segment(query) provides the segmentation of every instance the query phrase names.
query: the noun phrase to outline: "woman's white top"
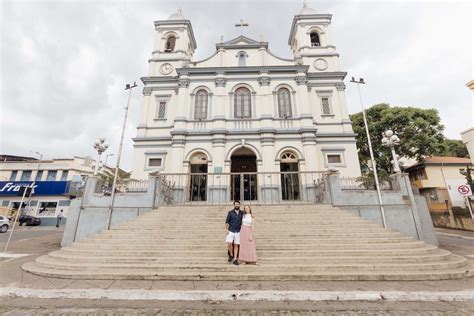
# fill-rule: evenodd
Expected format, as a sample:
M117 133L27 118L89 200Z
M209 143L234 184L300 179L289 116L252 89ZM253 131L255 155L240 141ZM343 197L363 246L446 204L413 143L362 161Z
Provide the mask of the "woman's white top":
M253 219L251 214L245 214L243 217L242 221L242 225L245 226L251 227L252 225Z

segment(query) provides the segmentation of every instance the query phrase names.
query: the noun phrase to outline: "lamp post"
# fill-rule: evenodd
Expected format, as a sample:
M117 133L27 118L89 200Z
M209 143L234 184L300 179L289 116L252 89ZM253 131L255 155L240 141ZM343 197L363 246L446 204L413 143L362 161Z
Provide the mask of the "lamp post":
M98 176L97 175L99 169L100 159L101 154L106 151L109 146L105 141L107 139L103 138L100 138L96 140L93 146L93 147L97 152L98 154L96 163L94 171L94 176Z
M362 110L363 118L367 137L371 162L371 166L373 169L374 177L379 204L381 212L382 220L383 227L386 228L386 221L384 209L383 204L378 176L377 172L376 163L373 152L371 140L369 131L366 117L365 110L362 99L360 87L360 84L365 84L364 78L360 78L357 82L353 76L350 82L357 84L359 97Z
M133 88L137 87L136 81L132 84L134 85L126 84L125 90L129 90L128 100L125 109L125 113L122 130L120 143L117 158L114 176L113 181L111 196L111 200L109 216L108 223L108 229L110 229L113 210L115 199L115 193L117 181L118 171L120 163L121 156L123 144L124 135L125 131L127 118L128 114L129 105L131 97L131 93Z
M395 173L400 173L401 171L399 164L399 163L395 150L395 146L400 144L400 140L398 136L391 130L389 129L382 134L383 138L382 139L382 145L386 146L390 148L393 159L393 165Z

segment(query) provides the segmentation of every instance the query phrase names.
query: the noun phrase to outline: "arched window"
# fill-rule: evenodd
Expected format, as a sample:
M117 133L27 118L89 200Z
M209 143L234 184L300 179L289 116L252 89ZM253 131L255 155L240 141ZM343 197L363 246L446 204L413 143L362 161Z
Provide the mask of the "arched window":
M278 101L279 117L282 118L287 118L292 116L290 93L288 89L286 88L282 88L278 90Z
M290 151L285 151L287 152L282 153L280 159L281 157L281 163L298 163L298 159L296 155L294 153Z
M238 65L241 66L246 66L246 54L244 52L240 52L242 53L239 53L238 58Z
M165 49L166 52L170 52L174 50L176 41L176 37L174 35L170 35L167 39Z
M316 32L311 32L310 35L311 44L312 48L314 46L321 46L320 41L319 34Z
M206 119L207 117L208 101L208 94L206 90L202 89L196 93L195 100L194 118L197 119Z
M251 116L251 94L249 90L249 89L242 87L236 90L234 94L234 117L241 118L250 118Z

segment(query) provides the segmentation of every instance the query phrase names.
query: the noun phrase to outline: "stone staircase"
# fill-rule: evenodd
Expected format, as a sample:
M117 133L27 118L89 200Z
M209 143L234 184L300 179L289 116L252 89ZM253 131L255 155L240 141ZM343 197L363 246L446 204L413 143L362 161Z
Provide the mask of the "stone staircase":
M433 280L462 278L470 275L467 262L464 258L414 239L329 205L278 205L274 206L254 206L253 211L257 219L254 237L257 244L258 265L243 265L237 266L227 263L224 223L228 207L200 206L163 207L145 214L136 219L75 243L23 265L24 270L39 275L63 278L88 279L216 280L268 281L353 280Z

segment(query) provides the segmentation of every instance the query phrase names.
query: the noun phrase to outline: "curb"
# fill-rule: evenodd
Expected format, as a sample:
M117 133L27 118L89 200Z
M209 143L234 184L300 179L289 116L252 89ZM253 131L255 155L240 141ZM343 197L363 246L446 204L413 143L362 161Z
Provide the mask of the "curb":
M237 300L244 301L412 301L416 302L439 301L463 301L474 300L474 290L457 291L447 292L436 292L420 291L416 292L394 291L227 291L173 291L151 290L137 290L71 289L48 289L8 288L0 288L0 297L16 297L31 298L54 299L100 299L123 300L148 300L171 301L233 301Z

